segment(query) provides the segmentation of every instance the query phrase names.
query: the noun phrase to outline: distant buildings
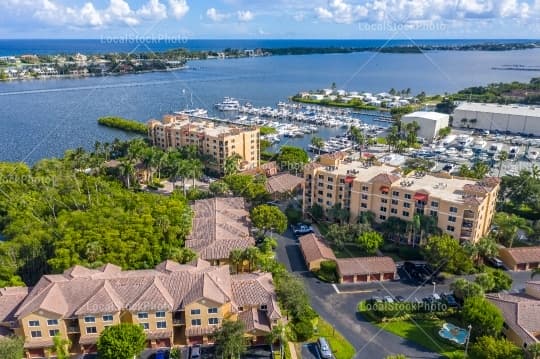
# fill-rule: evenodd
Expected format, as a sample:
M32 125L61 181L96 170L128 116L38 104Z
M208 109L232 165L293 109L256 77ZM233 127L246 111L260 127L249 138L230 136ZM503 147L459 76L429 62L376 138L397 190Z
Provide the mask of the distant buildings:
M540 135L540 108L536 107L520 105L507 105L480 103L462 103L454 110L453 117L453 126L458 127L458 126L493 131L508 131L514 133Z
M198 260L194 264L183 265L170 261L163 262L154 269L123 271L120 267L108 264L96 269L75 266L60 274L43 276L33 288L9 288L0 290L0 327L5 331L13 331L24 338L24 347L28 358L48 357L54 354L53 338L58 335L70 341L70 354L96 353L96 343L102 331L108 326L123 323L133 323L141 326L145 331L148 348L167 347L174 345L199 344L212 342L211 335L225 319L244 322L246 330L245 339L254 344L264 344L267 336L281 318L271 274L267 273L254 273L231 275L228 266L214 267L204 260Z
M313 101L321 101L325 100L334 101L339 101L346 103L355 100L361 101L366 104L373 106L391 108L406 106L417 101L414 97L409 97L405 98L398 95L392 95L388 93L381 93L374 95L371 93L365 92L360 94L356 91L348 91L341 89L327 89L329 88L317 91L307 92L301 92L297 95L302 98L309 99Z
M438 226L442 231L461 241L470 241L475 242L488 233L494 213L500 179L488 177L480 181L453 177L448 175L426 174L402 174L399 168L383 165L368 165L357 161L347 160L343 153L321 156L320 162L307 164L304 171L306 181L305 185L303 207L304 212L308 212L315 203L327 211L337 204L350 211L350 221L355 222L361 213L369 211L374 213L376 221L382 222L391 217L395 217L411 222L415 214L435 217Z
M238 166L241 171L258 167L260 160L259 155L259 130L256 128L222 125L209 121L197 120L184 115L165 115L162 121L152 120L148 121L148 135L154 145L163 149L183 147L189 145L195 145L203 155L207 155L212 159L205 164L209 169L219 173L223 173L226 159L236 154L241 157Z
M402 116L401 121L402 124L407 124L416 121L420 127L417 135L427 141L432 142L438 135L440 129L445 128L449 126L449 115L441 113L433 112L418 111Z

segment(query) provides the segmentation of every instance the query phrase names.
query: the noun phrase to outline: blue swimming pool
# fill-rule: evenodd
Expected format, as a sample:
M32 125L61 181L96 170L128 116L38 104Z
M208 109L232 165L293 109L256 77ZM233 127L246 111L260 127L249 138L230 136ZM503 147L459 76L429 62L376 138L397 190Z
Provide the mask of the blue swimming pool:
M450 323L444 323L442 328L439 331L439 335L444 338L454 342L458 344L464 345L467 339L468 331L465 329L456 326Z

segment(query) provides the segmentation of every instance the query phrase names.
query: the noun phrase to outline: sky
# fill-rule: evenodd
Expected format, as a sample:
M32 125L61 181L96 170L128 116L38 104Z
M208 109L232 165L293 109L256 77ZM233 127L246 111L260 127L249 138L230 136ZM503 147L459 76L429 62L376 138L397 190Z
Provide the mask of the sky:
M6 39L13 38L137 38L168 39L257 39L348 39L467 38L476 39L499 38L540 38L540 0L309 0L303 1L289 0L42 0L0 0L0 38Z

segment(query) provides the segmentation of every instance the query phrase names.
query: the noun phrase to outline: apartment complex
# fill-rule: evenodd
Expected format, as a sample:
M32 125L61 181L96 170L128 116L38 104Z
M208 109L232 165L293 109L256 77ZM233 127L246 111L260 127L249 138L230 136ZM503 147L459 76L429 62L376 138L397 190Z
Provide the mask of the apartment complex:
M195 201L191 206L193 213L192 226L192 230L185 243L186 247L192 249L198 253L198 257L208 261L214 265L221 265L228 264L230 252L235 249L242 250L255 245L255 241L250 232L251 224L249 213L246 208L245 201L243 197L227 197L225 198L214 198Z
M154 145L163 149L178 148L190 145L195 145L203 155L209 156L212 160L205 163L209 169L219 173L223 173L226 159L236 154L240 156L239 170L245 170L258 167L260 161L259 144L259 129L220 124L210 121L200 120L184 115L165 115L161 121L153 120L148 121L148 135Z
M411 221L416 213L437 218L437 225L442 231L461 241L467 240L475 242L481 237L488 233L494 213L496 200L500 185L500 179L489 177L479 181L438 174L414 174L404 175L399 168L383 165L369 166L363 162L349 160L342 152L320 157L320 162L307 164L304 170L305 186L303 206L304 214L316 203L327 210L338 204L350 211L350 221L355 222L361 212L372 211L375 215L375 221L382 222L391 217L397 217L406 221Z
M146 334L148 348L212 342L212 334L221 324L224 319L244 321L246 331L246 340L252 343L264 343L266 336L281 318L270 273L252 273L231 275L228 266L215 267L203 259L189 265L183 265L170 261L163 262L154 269L124 271L119 267L109 264L97 269L90 269L80 266L76 266L59 275L44 275L33 288L8 288L0 291L1 314L0 323L4 325L4 330L10 330L24 337L27 358L40 358L53 354L53 337L57 335L69 339L71 354L96 352L96 344L100 334L107 326L123 323L132 323L140 325Z

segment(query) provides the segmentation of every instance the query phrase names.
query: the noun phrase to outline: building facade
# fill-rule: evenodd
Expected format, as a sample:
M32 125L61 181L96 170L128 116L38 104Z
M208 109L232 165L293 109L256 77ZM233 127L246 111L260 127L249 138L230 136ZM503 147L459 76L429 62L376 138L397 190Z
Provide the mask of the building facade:
M506 105L482 103L462 103L453 111L453 126L457 126L495 131L508 131L514 133L540 135L540 108L529 106Z
M259 143L259 128L220 125L210 121L198 120L185 115L165 115L161 121L153 120L148 121L148 135L154 145L163 149L178 148L190 145L195 145L203 155L207 155L211 160L205 163L208 169L219 173L223 173L226 159L234 155L240 155L240 160L238 165L240 170L252 169L258 167L260 162Z
M414 174L404 175L399 168L383 165L370 166L364 163L347 159L341 152L321 157L319 162L306 165L304 173L306 183L304 193L303 209L306 214L315 203L327 211L337 204L350 211L350 222L355 223L362 212L374 212L376 222L383 222L390 217L396 217L411 222L415 214L435 217L439 229L459 240L475 242L488 233L495 210L496 200L500 185L500 179L490 177L479 181L436 174Z
M270 273L252 273L231 275L228 266L214 267L202 259L193 264L183 265L170 261L163 262L154 269L124 271L119 267L109 264L93 270L78 265L58 275L45 275L32 289L4 289L0 294L0 303L8 304L13 312L8 329L24 337L24 345L27 358L39 358L54 355L53 338L59 336L70 341L69 352L75 354L96 352L96 344L100 335L106 327L120 323L132 323L142 326L147 338L147 348L169 347L175 345L200 344L212 342L212 334L224 320L243 320L246 328L246 341L253 343L264 343L266 336L281 318Z
M417 122L420 128L417 134L419 138L420 137L429 142L433 142L433 139L437 137L439 132L441 129L449 126L449 115L441 113L433 112L419 111L413 113L402 116L401 121L403 125L414 122Z

